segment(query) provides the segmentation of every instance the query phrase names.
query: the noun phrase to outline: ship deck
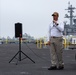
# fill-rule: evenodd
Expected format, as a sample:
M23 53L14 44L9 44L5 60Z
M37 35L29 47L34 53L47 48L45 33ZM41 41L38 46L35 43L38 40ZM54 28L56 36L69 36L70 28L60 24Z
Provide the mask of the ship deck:
M22 44L22 51L28 55L29 57L35 61L35 63L34 63L27 58L21 61L20 60L16 66L17 61L15 58L10 64L9 62L12 57L17 53L18 49L18 44L1 44L0 47L0 75L76 75L76 64L75 55L76 51L75 49L73 50L64 50L63 53L63 61L64 59L65 66L64 70L54 70L50 71L46 70L48 69L48 66L49 68L51 64L50 61L51 57L50 59L50 52L49 47L40 49L36 48L36 44L28 44L29 48L28 48L26 44ZM22 59L23 58L26 56L22 55Z

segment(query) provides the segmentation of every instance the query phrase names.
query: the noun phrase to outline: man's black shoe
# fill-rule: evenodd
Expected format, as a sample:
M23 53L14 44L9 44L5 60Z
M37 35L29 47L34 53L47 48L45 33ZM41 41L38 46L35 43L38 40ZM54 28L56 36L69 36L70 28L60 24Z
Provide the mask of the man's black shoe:
M55 66L51 66L51 67L47 69L49 70L57 70L57 67Z
M63 70L64 68L64 66L60 66L59 65L58 70Z

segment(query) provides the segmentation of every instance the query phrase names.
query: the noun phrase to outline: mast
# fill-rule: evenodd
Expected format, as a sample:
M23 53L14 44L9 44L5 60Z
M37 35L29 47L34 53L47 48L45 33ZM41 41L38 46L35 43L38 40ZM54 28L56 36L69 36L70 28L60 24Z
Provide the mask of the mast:
M69 11L67 12L71 15L65 14L65 18L69 18L70 20L70 25L73 25L73 20L76 16L73 15L74 11L76 8L71 5L69 1L68 4L68 9L64 9L67 10Z

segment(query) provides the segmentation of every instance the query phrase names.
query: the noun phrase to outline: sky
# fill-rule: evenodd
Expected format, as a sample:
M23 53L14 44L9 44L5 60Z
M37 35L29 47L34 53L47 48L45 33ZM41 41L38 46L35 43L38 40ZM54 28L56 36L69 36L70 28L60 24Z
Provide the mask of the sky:
M64 10L67 9L68 5L68 2L70 1L70 5L71 4L74 6L76 6L76 0L6 0L0 0L0 37L5 37L10 36L12 38L15 34L15 23L19 22L22 23L23 30L23 34L26 33L30 35L35 37L36 38L47 36L48 36L48 32L49 24L52 20L52 18L51 14L56 11L59 12L60 18L59 16L59 20L65 22L63 21L68 20L64 18L64 17L67 12L67 11ZM75 13L76 15L76 12Z

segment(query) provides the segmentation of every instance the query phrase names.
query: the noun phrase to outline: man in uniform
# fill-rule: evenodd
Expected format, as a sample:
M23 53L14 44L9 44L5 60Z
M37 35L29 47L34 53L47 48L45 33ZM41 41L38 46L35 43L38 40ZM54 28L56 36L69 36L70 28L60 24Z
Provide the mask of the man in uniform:
M51 60L51 67L47 69L50 70L57 70L55 69L59 70L63 70L64 69L64 65L62 57L63 50L63 46L62 42L63 38L62 40L64 28L64 24L58 20L59 16L59 13L57 12L55 12L51 15L53 16L53 20L50 24L49 29L49 42L50 46ZM51 43L51 44L50 45L50 43Z

